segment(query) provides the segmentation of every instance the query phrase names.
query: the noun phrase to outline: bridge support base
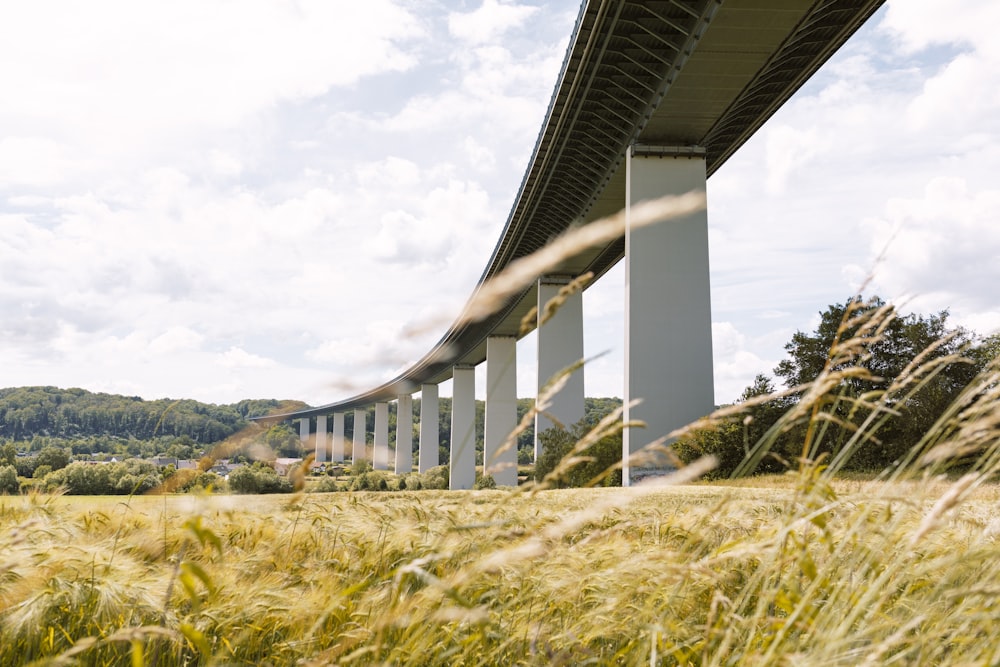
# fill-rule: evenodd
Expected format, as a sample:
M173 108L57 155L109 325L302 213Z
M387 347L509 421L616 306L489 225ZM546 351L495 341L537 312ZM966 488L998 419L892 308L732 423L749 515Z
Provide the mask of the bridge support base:
M627 459L654 441L712 411L714 402L707 212L703 211L645 228L626 230L625 283L625 403L641 398L642 404L625 410L625 420L643 420L648 426L643 430L627 429L623 437L623 484L627 486L647 475L662 473L671 467L665 457L629 463ZM672 155L638 155L631 152L627 157L627 208L641 201L666 195L706 189L705 156L679 150Z

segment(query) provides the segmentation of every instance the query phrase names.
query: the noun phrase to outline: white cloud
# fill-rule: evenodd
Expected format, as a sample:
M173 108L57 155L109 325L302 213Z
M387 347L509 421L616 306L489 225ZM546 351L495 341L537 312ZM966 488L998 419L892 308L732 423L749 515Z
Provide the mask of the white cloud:
M922 197L910 199L894 198L888 202L884 217L872 222L871 244L873 255L886 251L875 273L876 284L886 297L895 300L914 298L913 306L928 311L951 307L955 316L981 315L992 308L998 314L995 286L1000 282L1000 265L995 261L983 261L987 257L1000 258L1000 234L996 222L1000 207L1000 190L985 190L972 193L963 178L943 177L932 180L927 186Z
M66 154L65 146L51 139L44 137L5 136L0 138L0 189L8 189L12 186L24 185L33 186L45 186L60 182L65 172L74 166Z
M185 326L176 326L169 329L149 342L149 348L152 353L158 355L165 355L181 351L198 349L204 340L204 336Z
M448 27L451 35L466 43L473 44L487 43L497 39L509 30L519 27L538 11L538 7L494 0L485 0L478 9L468 13L452 12L448 18Z
M496 159L494 152L487 147L481 144L473 136L467 136L462 143L463 148L470 164L475 170L486 172L490 171L495 167Z
M228 368L272 368L277 365L275 361L246 351L237 347L232 347L224 353L217 355L218 365Z
M713 322L712 329L714 377L715 381L715 395L717 404L732 402L751 382L754 376L761 373L770 376L777 361L763 359L752 351L747 349L746 337L730 322Z

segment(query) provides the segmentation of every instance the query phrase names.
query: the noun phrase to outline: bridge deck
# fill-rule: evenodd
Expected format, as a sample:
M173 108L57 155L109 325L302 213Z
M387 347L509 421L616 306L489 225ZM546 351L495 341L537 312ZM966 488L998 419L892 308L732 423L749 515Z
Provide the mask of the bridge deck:
M532 253L569 228L618 212L625 204L624 156L633 144L703 147L710 176L881 6L882 0L594 0L584 3L534 152L503 232L481 278L480 284L501 272L510 262ZM530 288L508 301L502 309L480 322L453 326L427 355L400 376L372 390L340 402L266 419L305 417L358 408L418 390L421 383L438 383L450 378L454 364L477 364L485 360L488 335L517 335L521 319L537 301L536 288ZM624 256L624 238L603 247L589 249L548 272L576 276L590 270L600 277Z

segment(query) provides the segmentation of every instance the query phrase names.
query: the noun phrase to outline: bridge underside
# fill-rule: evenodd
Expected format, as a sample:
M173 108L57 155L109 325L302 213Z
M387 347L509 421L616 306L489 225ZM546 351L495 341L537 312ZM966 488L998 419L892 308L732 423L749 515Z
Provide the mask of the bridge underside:
M479 284L499 274L511 262L534 252L568 229L620 211L626 204L625 156L636 145L703 148L706 176L713 174L878 8L884 0L595 0L584 3L531 161L503 232ZM478 322L453 326L430 352L406 372L379 387L341 402L268 419L309 417L366 406L418 390L422 384L436 384L452 377L454 367L476 365L485 360L488 336L517 336L521 320L537 302L536 285L509 299L496 313ZM574 276L590 271L599 277L625 256L624 237L600 247L592 248L550 269L547 273Z

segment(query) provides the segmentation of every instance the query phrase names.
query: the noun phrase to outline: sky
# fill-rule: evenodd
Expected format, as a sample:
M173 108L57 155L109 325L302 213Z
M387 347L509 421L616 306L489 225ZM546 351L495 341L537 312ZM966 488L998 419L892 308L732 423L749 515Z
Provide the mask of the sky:
M429 350L471 293L502 231L541 126L580 5L574 0L368 0L361 4L313 0L90 0L40 0L0 5L0 387L50 385L140 396L230 403L246 398L294 398L316 406L346 398L392 378ZM1000 327L1000 45L1000 4L992 0L890 0L708 183L716 402L732 402L758 373L770 374L795 330L812 331L826 305L845 301L861 287L901 305L903 312L951 312L950 322L987 335ZM587 396L622 396L623 274L620 264L589 289L584 297L585 353L600 356L585 367ZM534 334L518 343L518 395L534 395Z

